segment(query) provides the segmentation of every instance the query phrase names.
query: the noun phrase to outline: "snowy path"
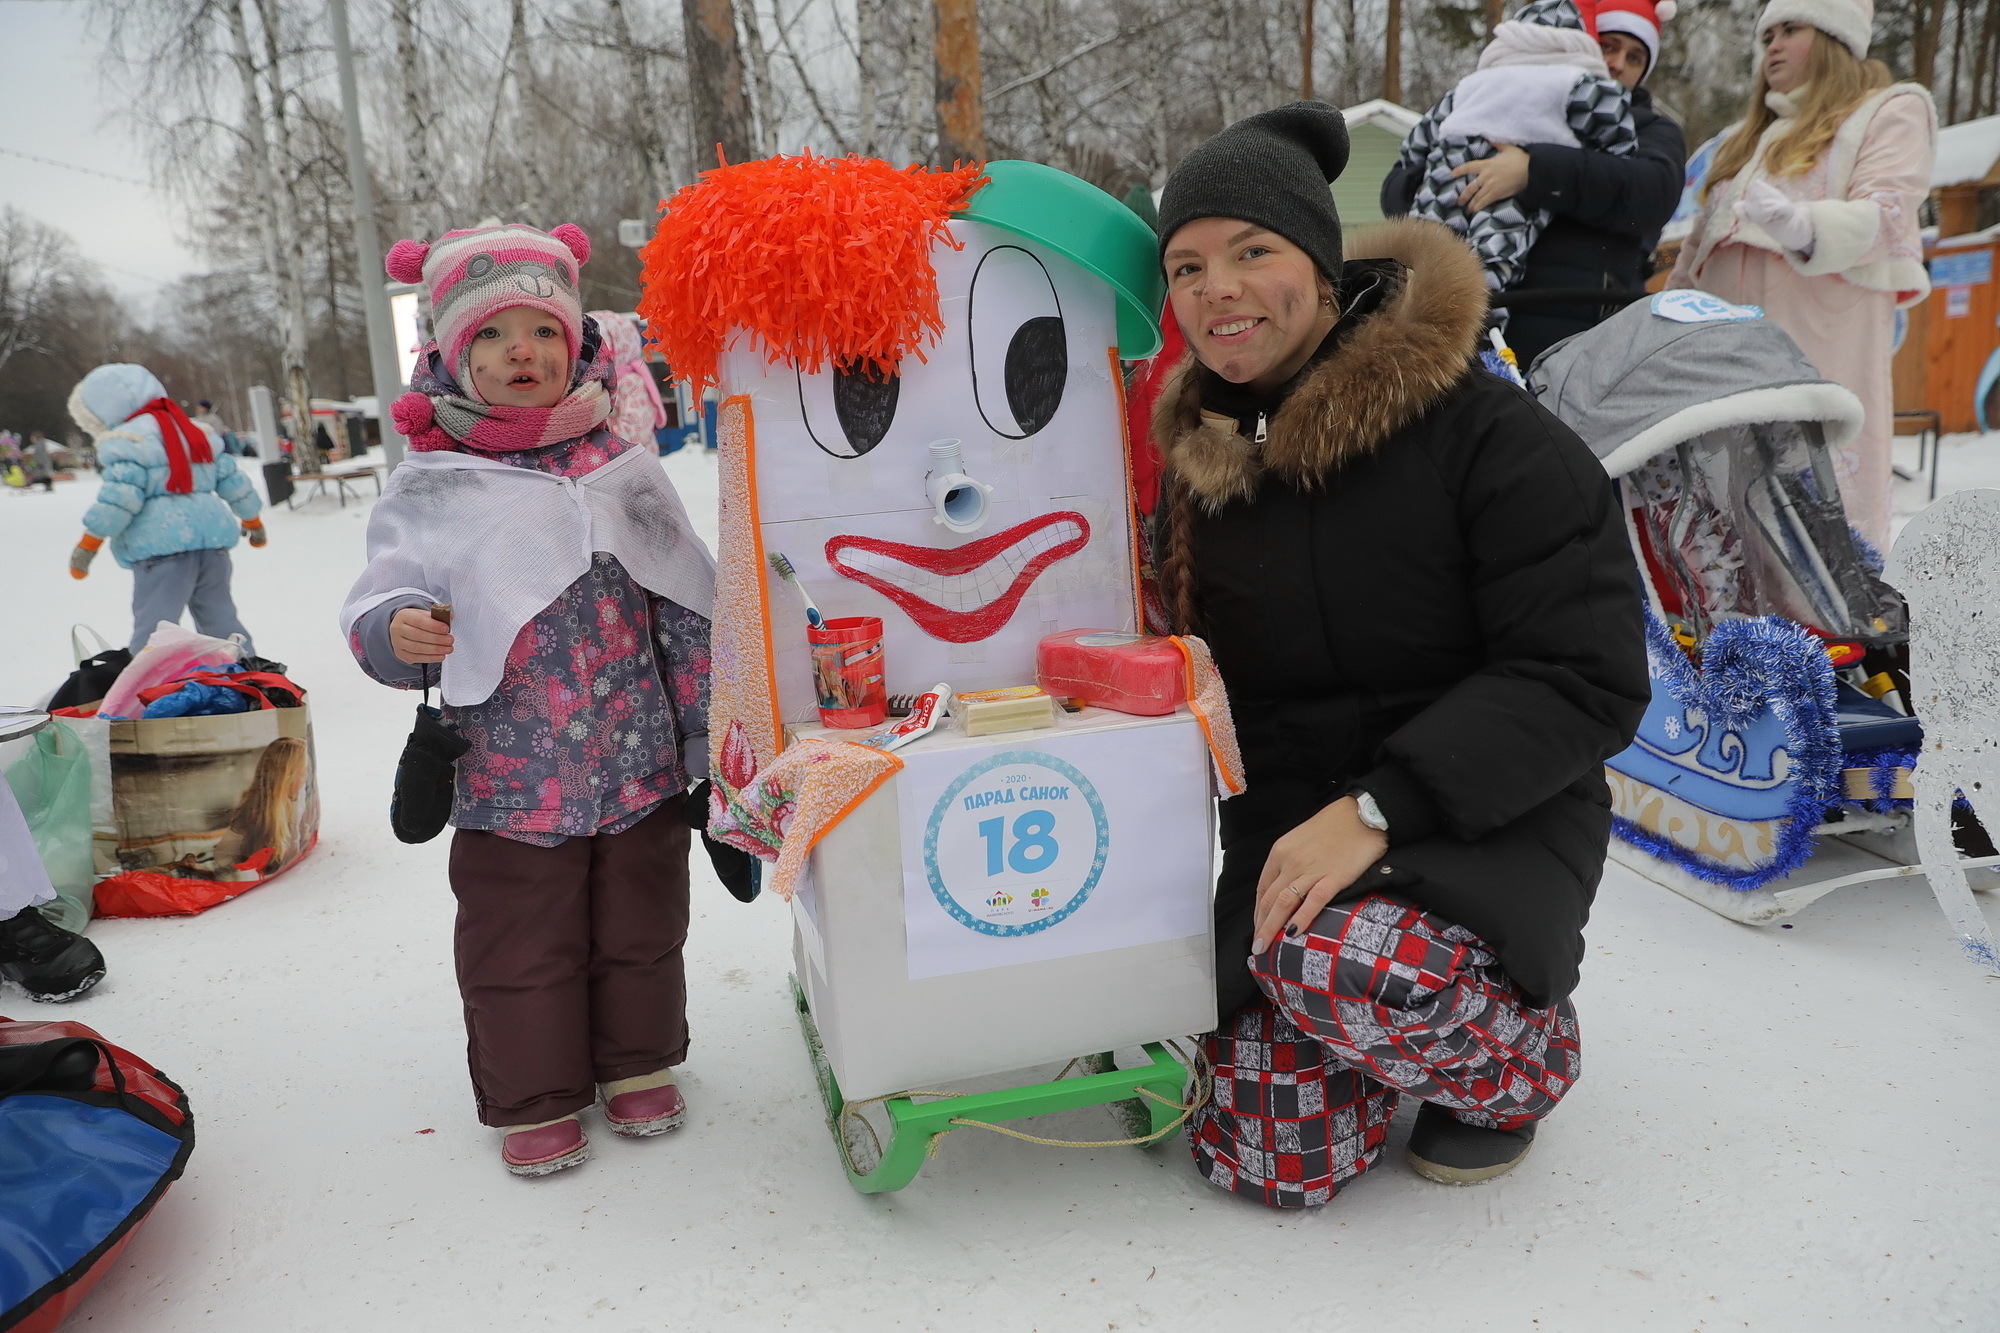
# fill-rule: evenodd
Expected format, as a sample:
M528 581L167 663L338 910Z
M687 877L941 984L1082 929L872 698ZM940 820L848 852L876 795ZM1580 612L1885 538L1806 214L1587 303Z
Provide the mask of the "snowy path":
M1586 1075L1515 1175L1475 1190L1422 1182L1400 1160L1407 1109L1381 1168L1323 1210L1281 1216L1232 1199L1194 1178L1185 1149L1053 1150L959 1131L909 1190L881 1198L854 1195L840 1173L784 990L790 924L776 902L739 906L699 868L690 962L695 1053L681 1073L692 1111L676 1135L633 1143L599 1132L592 1163L539 1183L507 1178L471 1110L450 957L446 840L403 849L386 830L387 785L412 701L367 683L339 644L334 611L362 556L365 508L324 501L272 516L270 548L237 551L237 600L264 650L312 690L325 817L321 850L290 876L197 919L97 923L111 977L85 1000L58 1012L6 995L0 1013L78 1018L159 1064L189 1089L201 1135L190 1168L71 1327L111 1331L575 1329L1070 1330L1369 1326L1565 1330L2000 1328L2000 1130L2000 988L1960 958L1922 881L1844 891L1809 908L1788 928L1737 927L1612 866L1598 900L1582 992ZM93 482L0 497L11 612L0 700L38 698L64 674L70 621L124 634L130 579L107 558L79 585L62 568ZM1945 486L2000 482L2000 435L1947 447ZM713 464L681 454L669 463L695 514L713 513ZM1052 1136L1108 1137L1109 1115L1082 1111L1041 1123Z

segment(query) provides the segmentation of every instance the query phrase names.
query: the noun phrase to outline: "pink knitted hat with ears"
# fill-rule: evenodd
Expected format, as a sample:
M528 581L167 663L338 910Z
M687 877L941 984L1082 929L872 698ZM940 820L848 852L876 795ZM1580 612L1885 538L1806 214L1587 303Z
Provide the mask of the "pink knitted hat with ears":
M580 354L583 313L579 296L579 271L592 249L587 234L575 224L562 224L545 233L521 223L449 232L430 244L406 239L395 242L385 258L385 271L396 281L427 287L436 342L461 386L471 391L467 355L478 328L500 311L515 306L529 306L553 316L565 330L571 362Z

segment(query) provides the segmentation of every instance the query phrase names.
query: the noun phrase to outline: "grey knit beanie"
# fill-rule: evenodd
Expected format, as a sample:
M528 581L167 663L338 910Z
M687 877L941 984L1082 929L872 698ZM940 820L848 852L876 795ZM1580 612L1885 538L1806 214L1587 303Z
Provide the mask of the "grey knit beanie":
M1328 185L1342 173L1349 159L1349 134L1341 110L1320 101L1301 101L1244 118L1211 138L1187 155L1168 178L1159 206L1159 249L1163 258L1169 239L1186 223L1209 217L1237 218L1263 226L1301 247L1329 280L1338 284L1342 269L1341 227Z

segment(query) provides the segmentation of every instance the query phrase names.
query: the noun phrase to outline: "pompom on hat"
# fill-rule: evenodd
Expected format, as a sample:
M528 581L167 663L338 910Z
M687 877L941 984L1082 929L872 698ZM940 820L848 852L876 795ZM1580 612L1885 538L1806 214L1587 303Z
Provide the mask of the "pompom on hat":
M1857 60L1865 60L1870 46L1874 13L1873 0L1769 0L1757 19L1752 31L1753 49L1761 54L1761 37L1777 23L1794 22L1809 25L1846 46Z
M592 252L588 235L575 224L562 224L545 233L521 223L448 232L433 243L399 239L389 250L384 265L389 277L399 282L424 285L428 289L436 344L462 385L469 383L466 356L479 328L501 310L518 306L534 307L556 319L565 331L571 362L581 354L583 313L579 293L580 268Z
M1645 46L1648 54L1646 73L1650 74L1658 64L1662 37L1661 24L1672 19L1678 10L1675 0L1599 0L1596 9L1596 31L1600 36L1606 33L1620 33L1633 37Z

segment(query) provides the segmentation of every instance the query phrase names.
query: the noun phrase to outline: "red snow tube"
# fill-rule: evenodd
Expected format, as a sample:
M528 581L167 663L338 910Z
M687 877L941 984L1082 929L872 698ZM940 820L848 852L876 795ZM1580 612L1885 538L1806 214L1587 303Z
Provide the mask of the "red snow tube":
M0 1017L0 1329L10 1333L50 1333L69 1315L112 1264L171 1183L181 1175L193 1146L193 1128L185 1094L161 1072L77 1022L16 1022Z

